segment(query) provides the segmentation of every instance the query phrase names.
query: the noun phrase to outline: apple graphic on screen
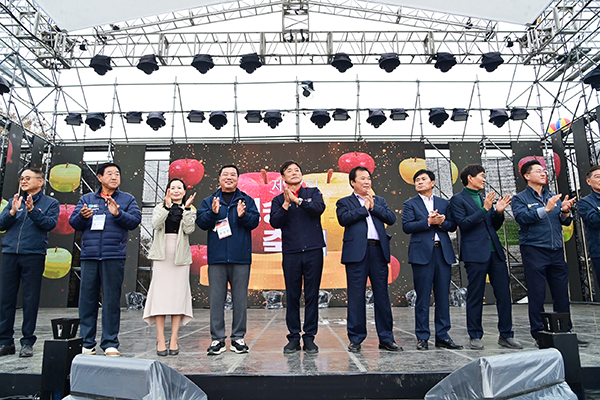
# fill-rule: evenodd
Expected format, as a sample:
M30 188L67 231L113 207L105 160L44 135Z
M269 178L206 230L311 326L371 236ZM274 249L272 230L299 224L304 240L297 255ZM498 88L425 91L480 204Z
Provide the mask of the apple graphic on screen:
M169 167L169 179L178 178L182 179L189 189L190 188L196 185L202 180L204 173L204 167L202 163L195 159L179 159L172 162Z
M196 276L200 276L202 267L208 265L207 258L207 245L191 245L190 248L192 256L192 262L190 266L190 274Z
M338 160L339 170L344 173L349 173L354 167L361 166L366 167L372 175L375 168L375 162L373 158L368 154L360 152L351 152L342 155Z
M51 168L49 178L50 185L55 190L59 192L72 192L79 187L81 179L81 168L74 164L67 163L65 164L58 164Z
M422 158L414 157L403 160L399 165L399 170L400 174L404 181L411 185L415 183L413 179L415 173L422 169L427 170L426 160ZM455 163L451 161L451 165L452 181L453 185L457 181L459 173L458 168Z
M281 231L272 227L269 223L272 199L283 192L284 184L280 174L275 172L267 172L264 168L261 171L241 174L238 181L238 188L254 199L255 203L260 215L260 221L258 227L252 231L252 252L258 254L274 252L281 252Z
M47 249L47 253L45 261L45 268L43 274L43 276L49 279L59 279L67 275L71 268L72 254L66 249L57 247Z
M8 144L8 146L6 159L6 163L13 163L13 158L12 160L13 152L13 146L11 141L9 139Z
M8 201L4 199L1 199L0 204L0 214L8 204ZM0 233L4 233L6 231L0 231Z
M65 204L59 206L60 210L59 215L58 222L56 226L52 231L52 232L63 235L72 234L76 231L69 225L69 219L76 207L75 205Z
M574 225L573 220L570 225L566 226L563 225L562 227L563 231L563 235L564 241L565 242L569 241L572 237L574 232Z
M520 173L521 168L526 162L535 160L539 161L542 167L546 170L546 161L544 157L540 156L527 156L518 161L518 169ZM560 157L557 153L553 152L554 167L555 171L555 176L559 176L561 169L561 161Z

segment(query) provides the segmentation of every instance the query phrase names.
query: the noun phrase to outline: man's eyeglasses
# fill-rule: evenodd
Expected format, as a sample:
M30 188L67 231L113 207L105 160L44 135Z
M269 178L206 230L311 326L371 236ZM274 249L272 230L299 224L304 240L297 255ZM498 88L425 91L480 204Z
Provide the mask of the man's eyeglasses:
M41 177L33 176L21 176L19 179L20 182L24 182L22 181L28 182L32 179L37 178L37 179L41 179Z

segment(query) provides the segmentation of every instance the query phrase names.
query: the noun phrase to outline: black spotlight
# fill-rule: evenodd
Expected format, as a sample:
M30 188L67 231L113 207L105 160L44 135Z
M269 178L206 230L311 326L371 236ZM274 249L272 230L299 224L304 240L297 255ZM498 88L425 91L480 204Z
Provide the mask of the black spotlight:
M348 55L344 53L336 53L333 58L331 65L335 67L339 72L343 73L353 66L353 65Z
M3 94L11 92L10 91L10 83L2 77L0 75L0 94Z
M154 54L148 54L150 55L145 55L141 57L139 62L137 66L137 68L141 70L148 75L152 74L153 72L158 70L159 68Z
M350 117L346 109L342 109L338 108L334 110L333 115L333 119L336 121L345 121L349 119Z
M202 123L205 119L204 113L203 111L195 110L191 110L187 117L190 123Z
M150 112L147 118L147 124L155 131L156 131L160 128L166 125L166 121L164 116L164 112Z
M391 110L390 118L393 120L397 121L398 120L405 120L408 116L408 115L405 110L406 109L400 108L395 108Z
M494 109L490 110L490 117L489 122L490 122L499 128L503 126L508 120L509 118L505 109Z
M101 55L95 55L90 62L90 67L92 67L96 73L102 76L105 75L108 70L112 70L111 64L111 59L109 56Z
M250 54L246 54L241 57L240 66L243 69L248 73L251 74L258 68L262 66L262 64L257 53L252 53Z
M312 81L302 81L301 83L301 87L303 91L302 93L304 97L309 97L314 91L314 86Z
M215 129L220 130L223 126L227 124L227 118L225 112L221 111L212 111L209 118L209 122Z
M529 115L528 111L525 109L517 108L513 108L511 111L510 119L515 121L527 119Z
M510 37L507 37L506 42L507 49L508 48L512 48L514 45L514 43Z
M214 67L214 63L211 56L207 54L196 54L193 60L191 65L195 68L201 73L204 74Z
M453 66L457 64L456 58L453 54L445 52L438 52L432 59L436 60L435 67L444 73L450 70Z
M369 109L369 117L367 118L367 122L371 124L376 128L377 128L387 120L387 118L384 114L383 110L381 109Z
M86 51L87 49L87 41L85 40L79 45L79 49L82 51Z
M126 113L125 118L127 122L127 123L136 124L140 124L143 118L142 117L142 112L131 111Z
M281 121L282 123L282 118L281 114L279 110L268 110L265 112L264 121L273 129L274 129L278 126Z
M600 88L600 65L599 65L584 76L583 82L592 86L593 89L599 90Z
M316 109L313 113L310 119L314 124L318 126L319 129L323 128L326 124L330 122L331 118L327 110L323 109Z
M249 110L246 115L245 118L246 119L248 123L259 123L263 120L260 110Z
M104 126L105 126L105 114L103 113L89 113L87 116L85 123L89 126L92 131L95 131L99 129Z
M485 68L487 72L491 72L497 69L498 66L504 63L504 61L501 56L500 52L491 52L483 54L482 61L479 68Z
M400 61L397 54L395 53L384 53L379 60L379 67L384 70L388 73L392 72L395 69L400 65Z
M467 110L463 108L454 108L453 111L451 118L452 121L465 121L468 119L469 115Z
M431 108L429 114L429 122L436 126L438 128L440 128L449 117L444 108Z
M65 119L65 122L69 125L75 126L79 126L83 123L82 116L80 113L69 113Z

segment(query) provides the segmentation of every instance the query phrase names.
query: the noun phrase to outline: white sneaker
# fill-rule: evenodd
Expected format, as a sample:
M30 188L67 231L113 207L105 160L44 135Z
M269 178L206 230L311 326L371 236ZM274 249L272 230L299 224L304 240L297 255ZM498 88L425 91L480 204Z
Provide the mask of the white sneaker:
M116 357L120 356L120 353L118 349L113 347L110 347L104 350L105 357L106 356L112 356Z
M87 355L96 355L96 349L95 347L91 348L87 348L83 347L82 350L82 354Z

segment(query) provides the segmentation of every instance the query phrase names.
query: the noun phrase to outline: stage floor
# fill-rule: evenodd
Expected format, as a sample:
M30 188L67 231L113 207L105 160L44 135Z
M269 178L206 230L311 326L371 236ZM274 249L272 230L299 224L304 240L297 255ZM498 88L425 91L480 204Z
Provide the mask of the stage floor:
M497 342L495 306L484 306L484 351L465 350L435 350L433 337L430 341L430 351L417 351L414 333L414 310L409 308L393 308L395 339L404 348L404 352L394 353L379 350L373 317L373 310L368 310L368 336L363 344L361 353L355 354L347 352L346 317L346 308L320 309L319 333L315 339L321 350L317 355L310 355L300 352L290 355L284 355L282 349L286 342L285 310L249 309L246 340L250 348L250 353L240 355L229 351L217 356L207 356L206 349L210 344L209 309L194 309L194 319L180 330L180 354L176 356L158 357L156 353L155 328L142 321L142 311L122 311L120 349L122 356L150 359L156 359L186 375L204 374L259 375L305 375L404 372L453 371L479 357L536 349L529 333L526 305L513 305L513 316L515 336L524 346L524 350L511 350L500 347ZM77 309L40 309L37 331L38 339L33 357L22 359L15 355L0 357L0 373L40 374L42 369L43 340L52 339L50 319L64 317L77 317ZM583 339L590 342L590 346L580 351L582 367L600 367L600 304L572 304L571 309L576 332ZM451 308L452 327L450 334L456 343L466 346L468 341L464 308ZM22 313L17 311L16 331L20 332ZM231 311L225 313L229 332ZM17 355L19 350L17 338Z

